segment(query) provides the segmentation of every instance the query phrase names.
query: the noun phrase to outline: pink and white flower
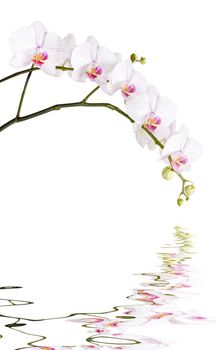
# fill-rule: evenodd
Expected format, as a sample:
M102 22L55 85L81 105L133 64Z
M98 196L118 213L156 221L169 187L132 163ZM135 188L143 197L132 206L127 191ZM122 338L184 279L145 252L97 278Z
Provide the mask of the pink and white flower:
M104 91L109 94L112 94L117 91L120 90L123 97L126 100L141 94L145 94L147 88L147 84L146 80L142 74L138 71L134 70L132 62L128 60L124 60L126 61L118 63L112 72L110 76L109 81L105 86Z
M112 52L107 48L99 45L98 41L93 37L91 36L87 38L86 42L76 47L72 55L71 63L74 70L70 75L73 79L81 82L85 82L87 78L88 79L101 85L107 82L108 76L114 68L120 59L120 55Z
M59 76L62 72L55 67L65 65L70 61L71 54L75 46L75 40L73 34L68 34L63 40L55 33L48 32L41 22L35 22L30 26L21 28L11 34L9 41L13 54L13 56L10 62L13 67L20 68L33 64L41 69L48 74L55 76Z
M139 95L132 99L126 101L126 106L128 114L135 120L134 129L137 141L143 147L147 144L150 149L154 149L156 145L151 137L143 128L147 129L150 133L154 134L159 141L164 144L171 134L175 129L175 125L176 107L172 101L165 97L161 97L155 86L149 85L147 88L146 93L142 96Z
M202 148L198 142L190 138L188 130L186 126L182 126L179 132L176 133L168 139L161 153L162 159L168 162L168 157L171 156L171 164L173 168L177 173L181 173L184 170L190 170L191 163L200 157L202 153Z

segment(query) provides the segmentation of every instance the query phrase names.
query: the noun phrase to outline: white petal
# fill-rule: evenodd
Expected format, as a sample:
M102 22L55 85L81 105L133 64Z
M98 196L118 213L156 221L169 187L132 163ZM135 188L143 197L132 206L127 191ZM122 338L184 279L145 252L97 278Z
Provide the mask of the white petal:
M116 86L111 84L111 82L106 82L106 83L101 85L101 88L103 92L109 95L113 95L115 92L116 91L119 89L119 85L117 88Z
M134 128L136 139L140 146L144 148L145 146L149 141L149 136L146 132L146 131L141 128L141 126L134 125Z
M184 147L184 153L191 162L201 157L202 153L202 148L200 144L196 140L188 138Z
M133 68L133 64L128 60L125 61L117 64L113 71L111 79L112 84L121 84L130 80L132 76Z
M105 47L100 47L97 53L97 55L96 60L98 65L102 67L104 76L105 75L107 75L114 69L118 62L118 58L117 54L112 52L108 49Z
M92 62L93 58L92 57L92 52L91 45L88 40L86 42L76 47L73 52L71 60L73 68L77 69L78 68L82 66L87 65Z
M69 52L71 52L75 49L76 43L76 41L74 35L71 33L68 34L68 35L63 38L65 39L63 39L66 46L67 50L69 50Z
M183 168L184 171L190 171L191 169L191 165L192 164L188 163L184 165Z
M131 83L133 83L136 87L136 94L145 94L147 89L147 82L143 75L139 72L137 71L133 71L131 79Z
M157 89L154 85L150 85L147 87L147 91L146 91L149 96L150 102L150 109L153 113L154 112L156 111L156 107L157 101L160 95L158 90Z
M154 140L150 138L150 139L147 144L147 145L150 151L151 150L152 151L156 149L157 147L157 146L154 141Z
M43 45L43 49L48 53L48 61L53 64L56 65L61 65L63 62L65 57L63 56L66 54L64 50L64 42L58 35L54 33L48 32L45 36Z
M160 116L165 125L167 126L172 123L175 119L177 113L177 109L174 103L169 99L165 97L159 97L157 101L155 113Z
M35 50L37 46L36 44L34 32L32 28L30 27L23 27L12 33L9 39L9 42L12 50L14 54L14 56L20 56L24 55L31 50Z
M38 21L37 21L33 23L32 24L31 26L33 30L34 31L36 44L38 48L41 48L43 45L44 38L46 33L46 29L42 23Z
M75 69L71 72L69 74L73 80L80 82L85 82L86 80L86 73L88 66L89 65L84 65L86 66L83 66L79 68Z
M163 157L168 156L173 153L177 151L182 151L184 147L186 140L186 135L181 132L182 131L178 132L174 135L169 138L166 143L163 150L162 151L162 155Z
M99 44L97 40L92 36L91 36L87 38L87 42L88 42L90 46L91 56L91 60L94 61L96 60L97 54L99 48Z
M64 48L63 53L63 62L60 64L67 67L71 67L72 68L71 58L72 54L73 49L74 51L75 45L75 39L73 35L74 34L68 34L63 40L63 44Z
M142 124L146 115L146 114L150 112L149 105L149 100L148 95L139 95L129 99L127 99L125 104L126 106L127 112L138 124Z
M10 63L13 67L17 68L21 68L31 64L32 63L32 59L34 52L35 51L29 51L26 55L15 57L17 56L12 57L11 61L10 59Z
M62 73L61 71L56 69L55 65L52 64L47 61L48 62L46 62L40 67L42 71L43 71L48 74L56 77L60 76Z

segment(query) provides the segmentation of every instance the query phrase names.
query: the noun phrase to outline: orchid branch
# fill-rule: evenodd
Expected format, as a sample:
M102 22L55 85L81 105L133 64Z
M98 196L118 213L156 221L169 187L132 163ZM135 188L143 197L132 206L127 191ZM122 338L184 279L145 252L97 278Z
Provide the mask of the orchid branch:
M6 81L14 78L20 75L35 71L39 71L41 69L37 67L31 67L31 68L20 71L17 72L7 76L1 79L0 78L0 83L2 83ZM73 71L74 69L74 68L62 66L56 66L57 71L58 70L65 71Z
M30 71L27 76L24 86L21 96L17 112L16 118L17 120L19 119L22 106L24 99L28 84L29 84L30 79L33 72L32 70L31 70ZM34 65L32 65L31 69L33 68L34 68Z
M101 46L93 36L89 36L84 43L77 44L74 36L71 32L62 39L58 34L49 32L41 22L35 21L29 26L23 27L13 32L9 39L13 55L10 62L13 67L23 67L23 70L0 79L0 84L21 75L27 74L18 107L16 116L4 124L0 126L0 132L18 122L25 121L50 112L73 107L98 107L112 110L129 120L134 126L134 132L138 143L143 147L147 145L152 151L157 145L160 149L161 160L165 161L169 164L163 168L162 175L164 179L169 180L176 174L182 182L182 188L177 201L179 206L183 204L195 190L193 183L182 176L183 170L189 170L192 162L200 157L202 152L200 144L189 136L188 128L184 126L177 130L175 120L177 109L174 103L169 98L162 96L154 85L148 83L143 74L134 68L136 62L143 65L147 62L145 57L132 53L128 59L122 59L120 54L112 51L104 46ZM46 74L56 77L60 75L60 71L71 71L70 78L75 81L84 82L88 80L95 83L96 87L78 102L56 104L30 114L21 116L21 111L30 79L34 71L42 70ZM88 102L90 97L101 88L104 93L111 95L119 91L125 104L125 111L110 103ZM25 69L28 65L32 68Z
M17 116L1 126L0 127L0 133L4 130L15 123L25 121L48 113L54 111L58 111L65 108L82 107L94 107L107 108L116 112L128 119L132 123L136 123L128 114L118 107L112 104L108 103L93 103L87 102L90 97L98 90L99 90L99 86L96 87L87 95L79 102L66 103L62 104L57 104L35 112L22 117L20 117L20 113L23 101L27 86L33 70L29 70L29 72L24 88L18 111ZM171 167L171 171L177 175L181 179L182 183L182 190L179 197L178 201L178 205L182 205L181 201L184 201L180 196L184 195L187 201L190 198L185 189L185 185L188 183L192 184L190 180L185 179L182 175L178 173ZM156 145L158 145L163 150L164 146L146 127L142 126L143 130L152 138ZM171 165L171 158L169 157L169 161Z

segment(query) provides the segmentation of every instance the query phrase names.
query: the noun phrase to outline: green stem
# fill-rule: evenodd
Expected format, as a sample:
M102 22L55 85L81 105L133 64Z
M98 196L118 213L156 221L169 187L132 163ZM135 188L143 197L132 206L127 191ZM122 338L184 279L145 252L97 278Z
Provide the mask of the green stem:
M20 122L35 118L36 117L46 114L53 111L58 111L65 108L82 107L94 107L107 108L111 110L115 111L126 118L127 119L132 123L136 122L125 112L118 107L112 104L108 103L90 103L86 101L99 89L99 86L98 86L90 92L84 99L78 102L61 104L57 104L38 111L27 115L22 117L14 118L9 121L1 126L0 127L0 132L4 130L17 122ZM148 129L143 126L142 125L143 130L152 138L156 145L158 145L163 150L164 146ZM186 182L192 182L188 180L187 180L180 174L173 170L176 174L181 180L184 188ZM24 88L23 95L25 94L26 89L28 82L29 81L27 81ZM171 157L168 158L170 163L171 165ZM23 97L22 100L20 104L22 105ZM66 67L61 67L64 68ZM20 113L20 108L19 111Z
M2 83L13 78L23 74L30 73L28 72L40 70L41 69L37 67L33 67L33 68L26 69L15 73L5 77L1 79L0 78L0 83ZM56 66L56 69L64 71L70 71L74 70L73 68L61 66Z
M100 87L101 86L98 86L95 88L86 96L85 97L85 98L81 101L85 103Z
M20 117L20 114L21 110L25 95L29 81L33 72L34 71L31 70L30 71L27 76L24 86L21 96L17 112L16 119L17 121ZM34 68L34 65L32 65L31 69L32 69Z
M28 73L31 71L39 70L41 68L33 67L35 68L26 69L22 71L20 71L5 77L0 80L0 83L4 82L20 75Z

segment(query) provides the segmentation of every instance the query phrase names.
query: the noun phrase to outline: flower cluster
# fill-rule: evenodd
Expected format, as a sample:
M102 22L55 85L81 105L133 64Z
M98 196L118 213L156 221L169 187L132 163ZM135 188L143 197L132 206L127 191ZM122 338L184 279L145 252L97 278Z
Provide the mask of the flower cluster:
M188 200L194 189L193 183L183 177L182 172L190 169L191 163L201 155L201 148L198 142L190 138L187 127L183 125L178 131L176 125L176 107L171 100L161 95L156 87L148 83L143 75L135 69L134 63L138 62L142 64L146 61L144 57L138 58L136 54L132 54L129 59L122 60L121 55L99 44L97 40L90 35L84 43L76 45L74 35L68 34L63 40L59 35L47 31L44 25L39 22L34 22L31 26L22 28L12 33L10 40L10 44L13 54L11 65L17 68L22 68L31 65L31 69L40 69L46 73L55 77L60 76L63 70L67 70L71 79L80 82L92 81L95 85L95 89L81 102L81 106L88 105L87 100L99 87L105 94L112 95L118 92L123 100L126 112L111 104L97 104L114 110L128 118L133 124L133 128L136 139L142 148L147 146L151 151L158 146L160 150L160 159L168 164L162 171L162 177L168 180L176 173L182 181L182 190L177 201L178 205L183 204L184 199Z

